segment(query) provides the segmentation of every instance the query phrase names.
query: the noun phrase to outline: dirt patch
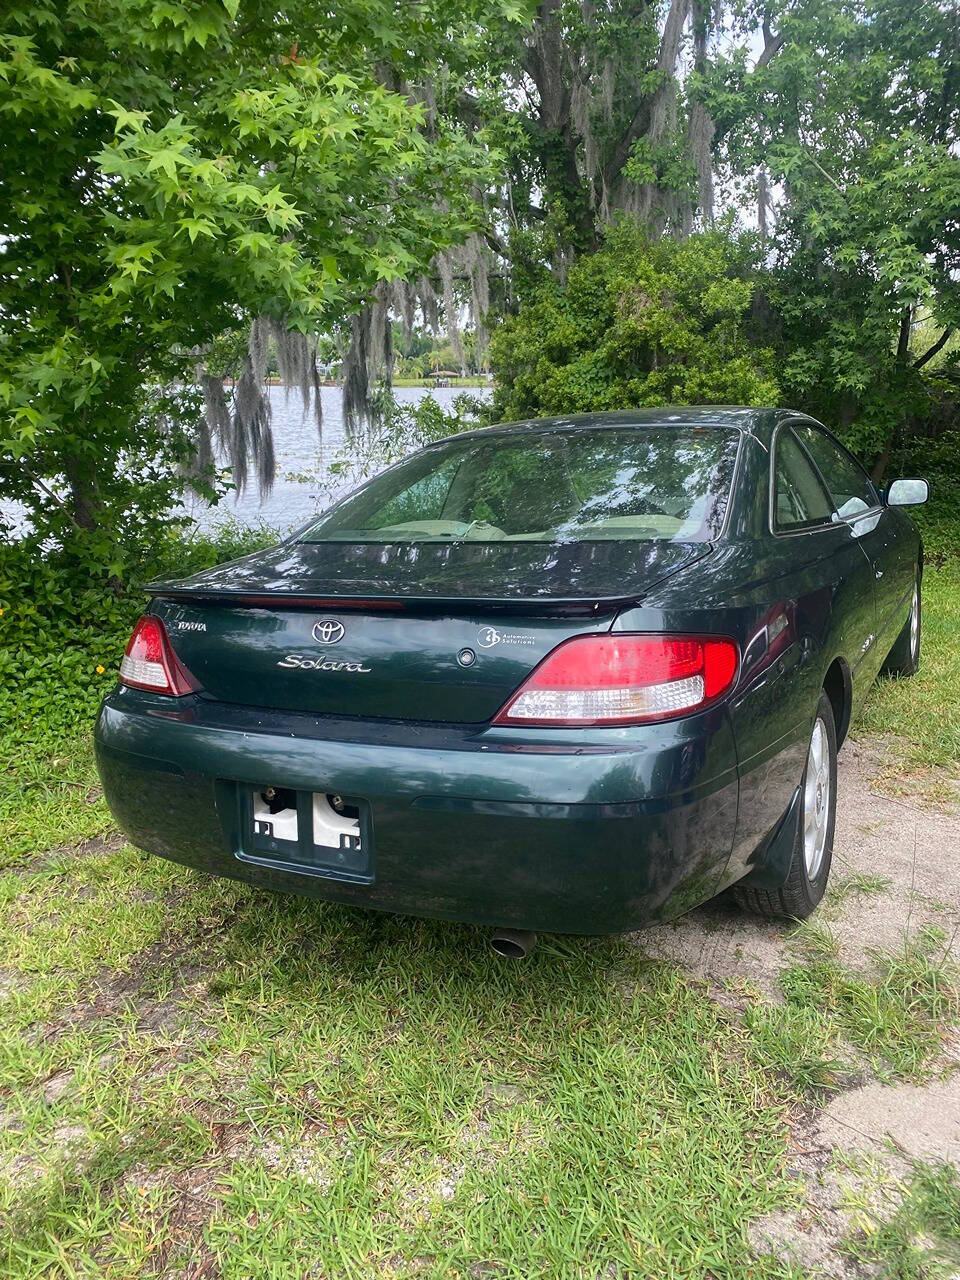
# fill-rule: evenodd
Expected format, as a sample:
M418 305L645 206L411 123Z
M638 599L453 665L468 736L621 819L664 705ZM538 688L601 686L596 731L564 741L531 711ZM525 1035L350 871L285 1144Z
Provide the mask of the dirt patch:
M479 1107L452 1138L447 1148L431 1154L386 1150L380 1160L380 1194L385 1200L400 1187L399 1220L409 1226L427 1221L435 1213L438 1203L452 1201L465 1177L472 1171L490 1172L506 1158L517 1159L519 1153L532 1151L542 1139L526 1115L514 1113L515 1108L527 1106L536 1099L523 1087L503 1082L491 1082L485 1085ZM514 1112L509 1126L509 1138L497 1135L497 1118Z
M115 853L126 846L127 840L119 834L109 832L71 845L57 845L41 854L7 867L7 873L23 877L48 872L58 875L73 875L73 862Z
M789 1261L815 1275L841 1280L875 1274L843 1247L869 1223L885 1222L898 1210L911 1160L960 1162L960 1032L948 1034L941 1064L954 1074L923 1084L882 1084L867 1077L857 1086L835 1096L824 1109L797 1117L790 1140L789 1171L802 1187L801 1205L754 1222L748 1230L754 1251ZM838 806L831 891L813 919L831 931L840 964L849 970L869 970L876 950L897 954L927 926L936 925L944 935L943 952L960 961L960 815L951 810L926 806L914 799L877 792L887 759L877 746L846 743L839 760ZM754 917L722 898L674 922L633 935L635 943L650 954L673 961L705 980L711 993L726 1004L743 1005L745 996L780 1001L779 975L799 957L791 924Z
M40 1087L44 1102L48 1105L53 1105L69 1094L74 1081L74 1073L71 1069L56 1072L41 1083Z
M882 892L866 895L854 893L843 905L831 928L840 947L840 960L849 967L860 967L871 949L896 951L922 927L933 923L945 931L947 951L960 960L960 815L907 800L881 795L871 789L884 757L877 749L850 742L842 752L833 875L841 878L858 873L882 877L890 882Z
M808 1151L792 1170L803 1182L803 1207L769 1215L749 1225L748 1234L752 1248L760 1255L769 1254L793 1264L814 1276L837 1280L857 1280L861 1277L876 1275L876 1271L857 1262L845 1247L853 1234L862 1228L865 1216L869 1221L885 1221L895 1213L902 1199L901 1182L886 1168L866 1165L856 1168L845 1167L829 1146Z
M909 742L900 742L895 748L893 735L886 735L882 738L871 738L856 746L863 746L873 759L871 789L877 794L923 805L940 807L954 814L960 814L960 780L955 771L926 764L916 759L916 753Z
M877 1152L884 1151L889 1143L908 1158L960 1164L960 1075L955 1074L945 1080L937 1080L921 1086L907 1083L890 1085L873 1082L835 1097L816 1120L814 1138L818 1145L829 1143L847 1148Z
M848 742L840 754L832 890L814 918L828 926L838 946L840 963L851 969L869 966L871 949L897 952L926 925L936 925L946 934L945 949L960 961L960 815L877 794L870 789L884 758L876 748ZM652 955L677 962L690 972L720 985L745 982L770 999L778 999L778 974L790 961L791 924L757 918L721 898L673 922L631 935L636 944ZM866 893L855 887L862 876L887 881L883 889Z
M22 975L12 970L0 968L0 1003L17 992L26 989L28 983Z
M751 1245L759 1254L772 1253L818 1275L843 1280L873 1274L847 1252L849 1243L892 1217L901 1204L912 1161L956 1163L960 1158L960 1075L922 1085L869 1083L834 1097L823 1112L800 1119L791 1135L790 1173L803 1184L802 1205L796 1209L775 1213L749 1225Z
M746 913L729 900L718 900L704 906L672 923L650 928L631 937L649 955L675 962L691 973L723 988L730 983L745 983L770 1000L782 1000L777 983L784 960L786 940L793 927L787 923L766 921Z
M129 966L120 971L104 967L78 994L74 1002L57 1017L35 1028L32 1035L33 1042L46 1041L90 1023L115 1021L133 1007L137 1015L136 1032L171 1035L183 1030L188 1020L182 1006L188 1001L206 992L211 975L202 963L188 960L183 953L186 942L180 935L170 934L131 956Z
M25 1187L29 1182L41 1179L49 1170L52 1165L81 1155L92 1147L89 1132L83 1126L64 1123L53 1129L43 1156L38 1153L17 1149L0 1154L0 1177L17 1189ZM0 1112L0 1127L8 1128L14 1133L22 1133L22 1121L11 1114Z
M172 1204L166 1219L160 1247L152 1260L154 1273L165 1280L197 1280L218 1275L216 1260L203 1239L203 1231L219 1204L218 1183L221 1171L200 1166L180 1171L167 1182L167 1188L172 1198Z

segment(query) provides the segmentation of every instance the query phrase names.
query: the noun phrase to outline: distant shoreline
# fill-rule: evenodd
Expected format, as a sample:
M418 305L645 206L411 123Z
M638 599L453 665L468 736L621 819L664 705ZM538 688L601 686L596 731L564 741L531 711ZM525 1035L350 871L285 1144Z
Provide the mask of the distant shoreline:
M457 378L435 379L431 378L421 379L394 378L392 383L393 387L402 387L429 388L438 386L453 387L493 388L494 382L478 377L458 377Z
M456 378L437 379L429 378L419 379L395 378L392 383L393 387L430 389L440 386L444 387L469 388L493 388L494 382L478 377L458 377ZM342 387L342 380L332 379L321 379L321 385L325 387ZM264 383L269 386L284 386L282 380L277 377L267 377ZM232 379L226 378L224 384L232 384Z

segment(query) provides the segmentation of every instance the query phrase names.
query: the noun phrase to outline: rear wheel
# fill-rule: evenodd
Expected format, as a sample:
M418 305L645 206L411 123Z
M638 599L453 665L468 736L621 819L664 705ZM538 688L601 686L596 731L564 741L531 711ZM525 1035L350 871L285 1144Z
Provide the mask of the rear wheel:
M832 705L826 693L821 691L809 745L801 789L799 823L788 876L784 886L771 890L744 888L736 890L736 896L742 905L760 914L774 917L805 918L811 914L824 896L831 868L836 810L837 756L836 729Z
M919 668L920 654L922 613L921 608L920 574L918 569L914 587L910 611L905 624L884 663L882 670L885 674L903 677L913 676Z

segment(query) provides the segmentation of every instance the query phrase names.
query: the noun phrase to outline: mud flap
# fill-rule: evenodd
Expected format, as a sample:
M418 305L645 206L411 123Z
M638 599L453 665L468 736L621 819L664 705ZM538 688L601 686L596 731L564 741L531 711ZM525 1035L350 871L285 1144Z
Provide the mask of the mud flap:
M769 889L781 888L786 882L790 869L802 809L800 788L798 786L786 811L768 841L753 856L753 869L737 883L737 887Z

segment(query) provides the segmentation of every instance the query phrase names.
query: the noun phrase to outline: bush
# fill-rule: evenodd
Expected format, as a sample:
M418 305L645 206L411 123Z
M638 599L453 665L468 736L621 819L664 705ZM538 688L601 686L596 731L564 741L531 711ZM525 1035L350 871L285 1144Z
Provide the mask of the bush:
M935 435L918 435L906 438L893 455L888 470L888 480L900 476L918 476L928 480L930 487L930 500L925 506L909 508L909 513L918 525L923 539L925 560L939 564L948 558L960 557L960 434L954 429Z
M532 302L498 328L491 341L491 362L497 377L493 415L500 420L545 414L676 404L724 403L776 404L779 396L771 351L750 341L748 314L755 290L754 269L748 244L719 231L695 235L682 242L667 238L652 244L633 221L625 221L610 231L602 249L577 261L564 285L552 280L542 284Z
M18 740L72 734L91 725L101 698L112 686L133 624L146 605L145 584L156 578L182 576L247 553L269 544L277 536L263 527L249 529L234 523L224 525L215 535L170 533L156 544L148 558L143 557L129 585L123 588L62 552L47 555L31 540L0 546L0 724Z

